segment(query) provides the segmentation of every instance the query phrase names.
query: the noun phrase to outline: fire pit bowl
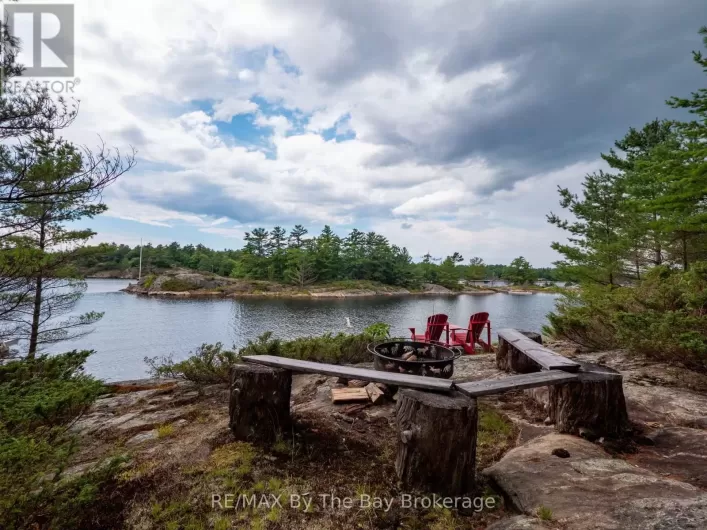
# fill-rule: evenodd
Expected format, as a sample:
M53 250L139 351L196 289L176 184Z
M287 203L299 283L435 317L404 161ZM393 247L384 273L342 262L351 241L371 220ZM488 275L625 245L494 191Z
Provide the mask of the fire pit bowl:
M374 365L376 370L396 373L444 378L451 378L453 374L453 364L455 359L459 358L461 354L441 345L433 343L412 341L403 339L394 339L388 341L369 345L368 349L374 355Z

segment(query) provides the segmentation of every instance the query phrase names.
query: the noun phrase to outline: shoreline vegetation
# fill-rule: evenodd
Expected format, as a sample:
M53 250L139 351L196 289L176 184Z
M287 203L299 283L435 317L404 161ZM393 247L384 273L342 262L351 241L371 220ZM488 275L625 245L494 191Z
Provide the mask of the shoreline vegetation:
M301 287L263 280L251 280L228 278L206 273L200 273L184 269L175 269L147 276L123 289L124 292L145 296L184 298L231 298L254 297L277 298L305 298L318 299L376 297L486 295L505 293L533 294L539 292L551 293L560 292L561 288L549 287L525 286L521 289L511 286L486 287L460 286L453 290L438 284L426 283L417 288L406 288L365 280L350 280L317 284ZM106 279L106 275L99 278Z

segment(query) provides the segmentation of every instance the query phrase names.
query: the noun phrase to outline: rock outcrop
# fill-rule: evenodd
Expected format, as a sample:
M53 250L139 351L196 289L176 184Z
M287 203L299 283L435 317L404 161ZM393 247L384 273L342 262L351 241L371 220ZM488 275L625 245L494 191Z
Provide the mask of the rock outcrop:
M707 528L707 493L692 485L667 478L623 460L609 457L601 447L580 438L568 435L550 434L533 440L508 452L501 460L483 472L495 481L509 497L516 508L527 515L536 515L540 509L566 529L587 530L592 529L641 530L651 528L680 529ZM563 458L552 455L558 448L569 452L569 457Z
M435 284L425 283L423 286L423 294L454 294L454 291L440 285Z

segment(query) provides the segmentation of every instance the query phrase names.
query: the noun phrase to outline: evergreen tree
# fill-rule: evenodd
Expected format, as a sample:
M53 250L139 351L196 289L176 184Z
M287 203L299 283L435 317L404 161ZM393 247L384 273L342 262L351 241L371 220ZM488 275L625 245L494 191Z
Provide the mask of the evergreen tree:
M319 280L324 281L329 281L339 279L340 275L340 262L341 240L327 224L323 229L320 235L314 243L315 269Z
M14 147L20 154L10 160L23 160L23 165L8 165L5 159L3 170L7 173L24 172L21 184L23 192L32 197L37 190L50 189L59 190L56 195L37 198L29 202L16 204L2 212L4 221L31 227L8 238L16 250L27 253L34 264L31 271L25 271L25 278L31 288L32 297L31 304L16 313L12 319L14 336L29 340L28 357L33 358L41 345L74 338L84 335L86 327L96 322L102 315L96 312L63 319L59 317L70 312L85 290L85 283L80 280L71 264L79 246L86 242L95 233L89 230L68 230L64 224L92 217L105 211L106 205L96 202L90 186L84 194L66 187L72 186L76 175L85 171L81 154L72 144L49 137L38 137L26 146Z
M566 188L558 188L561 198L560 204L574 215L576 222L563 220L553 213L548 216L549 222L570 233L569 244L554 242L551 247L565 257L555 264L563 279L587 281L603 284L617 285L621 279L627 254L627 242L622 233L625 226L624 190L622 178L602 171L586 176L583 186L583 195L581 199Z
M667 103L674 108L687 109L696 118L692 121L675 125L681 137L670 144L666 144L655 150L651 159L642 166L644 171L654 171L660 174L667 191L652 202L653 206L659 209L668 217L668 228L677 235L679 257L684 270L688 269L690 261L707 256L707 246L705 246L705 236L707 227L707 88L701 88L694 92L688 98L672 97ZM707 56L696 50L693 54L693 61L707 74ZM707 25L700 30L704 43L707 48ZM690 248L696 242L698 248Z
M644 163L655 149L674 141L673 123L668 121L655 120L645 125L640 131L631 127L624 138L614 143L620 154L613 149L607 154L602 154L602 158L613 168L623 172L623 182L625 197L625 236L630 243L630 258L634 267L634 277L640 279L642 267L649 265L661 265L665 259L666 245L666 236L660 209L655 206L655 201L665 193L666 186L658 171L644 170Z
M486 278L486 267L484 263L482 258L478 257L472 257L470 261L466 271L466 278L469 280L482 280Z
M289 237L289 247L300 249L305 243L304 237L309 231L303 227L304 226L297 224L291 231Z
M288 250L287 255L288 266L286 273L286 277L289 282L302 288L315 282L317 278L314 267L314 263L313 256L308 252L300 248L293 247Z
M528 261L524 257L520 256L512 261L510 265L507 269L504 278L513 284L519 285L531 283L536 279L536 275Z
M269 239L269 232L263 228L257 228L250 232L246 232L244 236L246 243L244 250L244 269L247 275L256 279L266 279L268 274Z
M269 246L270 252L270 279L282 282L285 278L285 270L287 266L287 257L285 252L287 245L287 233L280 225L273 228L270 234Z

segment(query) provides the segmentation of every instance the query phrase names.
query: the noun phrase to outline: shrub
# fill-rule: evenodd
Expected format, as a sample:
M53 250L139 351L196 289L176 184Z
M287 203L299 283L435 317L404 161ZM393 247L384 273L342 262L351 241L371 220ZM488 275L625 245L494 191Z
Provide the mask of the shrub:
M72 352L51 357L41 356L31 360L14 361L0 367L0 422L8 433L26 432L34 429L64 426L85 412L104 388L102 383L83 373L83 365L91 351Z
M622 347L632 352L660 360L677 361L693 369L707 370L707 262L696 262L688 272L677 271L664 266L656 267L633 287L605 288L584 286L579 292L567 294L559 302L555 313L550 315L551 333L592 349Z
M371 342L387 338L390 333L390 326L384 323L377 323L366 328L362 334L354 335L340 333L335 335L327 334L317 337L308 337L285 341L273 337L271 332L265 333L254 340L248 341L247 345L236 352L234 347L230 350L224 350L221 342L213 345L203 344L185 361L175 362L172 355L144 359L152 376L161 377L186 379L199 384L228 383L230 376L230 368L246 355L267 355L334 364L349 364L370 361L371 357L367 347Z
M111 482L122 460L116 459L76 477L64 478L64 471L78 448L77 440L67 429L91 404L104 388L100 382L83 373L83 364L92 351L75 352L49 357L43 356L30 360L18 360L0 367L0 528L80 528L95 524L112 524L114 517L111 509L107 509L96 502Z
M543 334L567 339L586 349L593 350L615 349L620 346L616 338L616 327L613 321L616 313L615 300L620 294L618 289L612 289L604 286L590 285L585 287L580 291L567 291L556 301L556 310L548 315L549 326L543 328Z
M371 325L364 329L363 334L370 337L373 341L384 340L390 338L390 332L391 326L388 324L382 322L378 322Z
M640 282L627 299L618 307L615 320L617 328L617 338L627 349L656 359L678 361L689 367L701 370L707 370L707 262L698 262L687 272L680 272L664 267L657 267L649 272L644 281Z
M286 341L272 338L272 333L267 332L254 341L249 341L247 345L239 351L239 355L277 355L295 359L334 364L348 364L369 361L371 357L366 347L374 339L367 334L353 335L341 333L335 335L327 334L317 337L307 337Z
M537 510L537 515L540 520L545 521L551 521L553 518L553 513L551 509L544 506L540 506Z
M155 357L153 358L145 357L145 361L148 365L148 369L152 376L163 378L183 378L201 384L228 383L230 367L239 361L239 354L232 350L224 350L221 342L212 345L204 344L197 348L193 355L182 361L175 363L172 356Z
M151 288L157 276L153 274L151 274L146 277L143 283L143 287L147 289Z

